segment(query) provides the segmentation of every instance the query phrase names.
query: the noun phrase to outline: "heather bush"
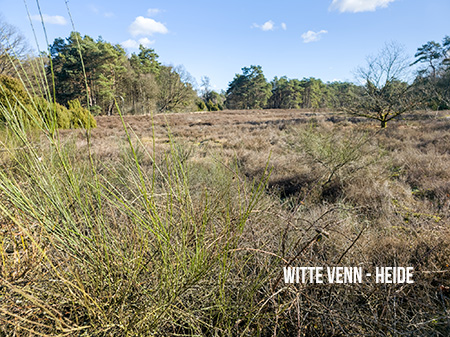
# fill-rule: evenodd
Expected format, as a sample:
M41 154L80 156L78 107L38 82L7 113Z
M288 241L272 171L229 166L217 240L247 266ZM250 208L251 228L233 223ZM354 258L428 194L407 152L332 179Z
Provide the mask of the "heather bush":
M90 111L82 107L79 101L76 99L68 102L69 110L71 113L71 128L96 128L96 122Z

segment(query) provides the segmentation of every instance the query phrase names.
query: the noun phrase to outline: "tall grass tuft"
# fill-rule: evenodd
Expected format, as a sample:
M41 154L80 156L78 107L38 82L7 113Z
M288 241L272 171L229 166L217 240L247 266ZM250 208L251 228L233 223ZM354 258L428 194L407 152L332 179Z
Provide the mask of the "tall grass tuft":
M0 172L1 222L5 232L2 236L1 294L2 300L0 316L4 333L46 335L96 335L100 336L145 335L168 332L193 333L199 334L229 317L228 311L233 310L237 295L229 290L233 271L240 266L234 252L244 229L263 193L266 179L251 183L235 178L239 173L219 165L207 169L209 175L206 180L222 180L220 191L192 185L190 168L179 145L170 137L170 151L158 159L156 153L143 153L151 165L144 169L125 122L124 133L129 141L128 155L112 165L101 164L95 156L79 156L77 148L70 144L62 144L54 134L50 119L31 118L34 129L23 123L13 105L0 107L6 122L2 152L9 154ZM40 131L40 135L31 139L32 129ZM33 117L28 107L22 106L23 111ZM10 149L10 142L19 150ZM86 152L91 144L86 141Z
M191 169L183 154L182 147L170 137L170 150L162 157L146 151L141 158L124 121L124 134L128 140L128 155L111 165L102 163L91 152L89 129L86 130L85 156L81 155L76 145L59 141L56 121L59 110L50 108L46 113L46 118L35 112L33 89L51 95L51 88L33 88L23 92L31 104L23 104L24 97L9 96L7 104L0 104L0 114L4 120L2 128L2 167L0 171L1 257L0 317L1 325L0 334L23 335L132 336L170 333L199 334L215 326L234 325L235 321L229 321L229 311L236 315L234 303L241 297L228 289L233 282L232 271L241 267L234 253L244 229L263 193L267 176L253 183L234 178L240 174L233 169L217 166L207 169L209 184L220 180L221 191L192 184ZM79 127L95 125L95 120L81 121L84 117L80 103L72 102L70 108L75 111L72 123ZM29 87L26 74L18 69L18 77L24 88ZM45 69L34 68L41 78L46 78ZM151 163L145 168L141 167L143 159Z

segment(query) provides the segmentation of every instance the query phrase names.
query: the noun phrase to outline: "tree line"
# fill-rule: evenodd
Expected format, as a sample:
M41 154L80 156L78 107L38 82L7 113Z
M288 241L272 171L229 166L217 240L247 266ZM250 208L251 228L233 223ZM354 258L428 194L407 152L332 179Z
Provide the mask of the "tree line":
M398 112L407 107L419 107L433 109L450 109L450 36L445 36L442 44L432 41L428 42L418 49L413 62L409 62L409 57L398 43L386 43L377 55L367 58L367 65L357 68L357 83L345 82L337 82L325 83L316 78L289 79L285 76L268 81L264 76L261 66L244 67L241 74L236 74L234 78L230 83L224 97L226 107L231 109L292 108L326 108L351 111L364 110L362 104L366 104L365 110L375 109L386 110L382 105L395 105L394 100L408 100L394 110ZM413 71L412 66L417 64L421 66Z
M174 112L197 109L198 96L194 88L195 81L182 66L163 65L158 59L159 57L154 50L140 45L138 53L132 53L129 57L119 44L111 44L100 37L95 40L87 35L83 36L77 32L72 32L68 38L56 38L47 51L36 57L31 57L25 40L13 26L3 23L2 33L8 34L0 42L0 74L21 79L22 83L31 91L39 87L40 94L50 100L54 100L65 107L72 101L78 100L84 108L88 108L94 115L104 114L109 115L116 113L118 108L125 114L143 114L151 111L164 112ZM51 89L48 93L42 87L46 85ZM37 69L44 69L44 76ZM12 40L15 45L9 45Z
M193 108L197 96L192 85L193 81L189 74L181 67L165 66L158 61L159 57L154 50L140 45L138 53L132 53L129 58L121 45L114 45L99 38L95 40L89 36L82 36L77 32L72 32L67 39L57 38L50 47L49 57L51 61L54 75L56 100L64 105L68 100L78 99L84 102L94 113L112 115L118 106L124 113L138 114L152 111L167 112Z
M272 81L268 82L264 76L261 66L252 66L242 68L242 74L236 74L234 78L229 84L228 88L225 94L225 106L229 109L261 109L265 108L280 109L296 109L300 108L317 109L321 108L340 109L345 105L345 96L352 91L356 91L358 86L349 82L340 82L324 83L322 80L311 77L300 80L296 79L290 79L285 76L279 78L275 77Z
M70 101L77 100L94 114L114 114L119 107L124 114L141 114L151 112L173 112L199 110L248 109L295 109L299 108L340 110L378 120L382 126L389 120L408 110L419 108L438 109L450 109L450 64L449 60L450 36L445 36L441 44L431 40L418 48L414 62L409 62L405 54L397 44L387 44L377 57L369 58L366 66L358 68L358 82L324 82L317 78L290 79L285 76L277 77L268 82L260 65L253 65L242 68L242 73L236 74L230 82L226 91L218 92L211 90L210 79L204 76L198 89L194 80L184 68L161 64L156 50L140 45L139 52L128 55L119 44L111 44L100 37L96 40L87 35L83 36L77 32L72 32L68 38L57 38L41 56L46 72L46 81L53 84L51 96L60 104L67 106ZM7 39L0 40L0 74L15 76L14 61L20 61L22 68L33 68L32 63L23 56L29 51L22 37L10 25L2 24L2 31L8 35ZM413 77L409 76L412 65L419 65Z

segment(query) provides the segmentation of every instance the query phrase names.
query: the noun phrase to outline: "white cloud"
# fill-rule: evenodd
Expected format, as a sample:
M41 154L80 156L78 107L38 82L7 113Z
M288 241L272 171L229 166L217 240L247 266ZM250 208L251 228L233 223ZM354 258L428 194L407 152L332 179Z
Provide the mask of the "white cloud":
M67 24L67 20L62 16L56 15L52 16L47 14L42 14L42 19L46 24L65 25ZM41 21L41 16L39 15L32 15L31 18L32 20L37 21Z
M254 27L258 28L264 31L270 31L274 30L275 26L275 23L271 20L268 21L261 25L255 24L253 24L253 28Z
M302 34L301 36L303 40L304 43L316 42L316 41L320 40L321 36L322 35L328 33L326 30L322 30L318 32L315 32L310 30L310 31L307 32Z
M387 7L390 3L396 0L333 0L331 6L330 4L330 9L336 9L342 12L350 12L355 13L359 12L374 11L378 8L383 8Z
M286 23L282 22L284 23L281 23L281 27L283 30L287 30L287 26Z
M147 48L156 42L154 40L150 40L147 38L142 38L137 40L134 40L130 39L123 42L121 44L124 48L133 49L138 49L140 44Z
M146 18L142 16L138 16L130 26L129 31L132 36L144 35L150 36L156 33L165 34L169 32L165 25L150 18Z
M113 12L106 12L102 15L105 15L103 16L107 18L111 18L115 17L115 14Z
M147 10L147 14L150 16L156 15L157 14L161 12L161 10L156 8L150 8Z
M270 31L274 29L274 22L270 20L266 22L261 26L261 29L264 31Z
M141 44L145 47L149 47L151 45L155 43L155 40L150 40L147 38L142 38L138 40L139 44Z

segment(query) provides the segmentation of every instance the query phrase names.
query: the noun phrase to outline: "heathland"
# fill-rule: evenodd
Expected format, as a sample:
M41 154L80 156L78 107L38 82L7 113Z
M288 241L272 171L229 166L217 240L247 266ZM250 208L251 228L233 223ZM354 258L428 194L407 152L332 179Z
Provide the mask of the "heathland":
M98 118L95 130L61 130L58 135L15 130L26 142L6 130L2 132L1 175L2 242L1 333L6 336L21 335L120 336L153 335L215 335L384 336L401 334L444 337L448 331L450 232L450 132L448 111L406 114L383 129L364 118L350 117L334 112L298 110L229 110L225 111ZM414 267L414 284L382 284L370 279L360 284L285 284L283 274L284 266L349 266L371 271L377 266Z
M450 119L450 36L443 37L442 44L430 41L418 48L414 61L408 59L400 45L388 42L378 55L367 60L367 65L358 69L358 81L325 83L316 78L290 79L284 76L266 80L261 66L251 65L234 76L225 92L215 92L205 76L199 88L184 68L161 64L155 50L140 45L139 52L127 55L123 47L73 31L68 38L56 38L47 51L31 57L15 27L0 22L0 282L0 336L439 336L449 336L450 326ZM363 273L361 282L348 283L286 282L285 267L345 268ZM413 270L413 283L381 283L366 276L378 268Z

